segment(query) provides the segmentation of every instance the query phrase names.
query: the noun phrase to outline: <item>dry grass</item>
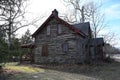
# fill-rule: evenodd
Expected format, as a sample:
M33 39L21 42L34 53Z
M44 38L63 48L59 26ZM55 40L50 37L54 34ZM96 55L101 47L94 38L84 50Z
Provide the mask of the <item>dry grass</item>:
M39 68L35 68L27 66L6 66L5 69L16 71L26 73L33 73L40 72L44 72L46 70Z
M35 68L30 66L18 65L18 63L7 63L4 68L5 69L18 72L27 73L33 73L40 72L44 72L45 70L41 68Z
M11 65L4 67L6 68L13 71L17 71L21 73L16 73L7 77L7 80L120 80L120 75L119 77L120 71L120 63L116 62L112 62L114 63L107 63L100 65L32 65L35 67L33 67L30 65L24 66L26 65L22 66L24 65L18 65L20 66L13 64L15 65Z

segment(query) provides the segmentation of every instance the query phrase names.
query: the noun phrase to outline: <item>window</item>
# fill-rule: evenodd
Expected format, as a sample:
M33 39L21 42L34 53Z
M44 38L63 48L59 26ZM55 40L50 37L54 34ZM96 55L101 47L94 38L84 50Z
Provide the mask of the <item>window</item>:
M58 27L58 34L61 34L62 32L62 25L59 24Z
M48 56L48 46L49 45L46 44L42 45L42 56Z
M78 39L77 44L77 49L79 50L81 47L80 41Z
M47 35L50 35L50 26L51 25L47 26Z
M66 42L64 43L63 43L62 47L64 52L68 52L68 43Z

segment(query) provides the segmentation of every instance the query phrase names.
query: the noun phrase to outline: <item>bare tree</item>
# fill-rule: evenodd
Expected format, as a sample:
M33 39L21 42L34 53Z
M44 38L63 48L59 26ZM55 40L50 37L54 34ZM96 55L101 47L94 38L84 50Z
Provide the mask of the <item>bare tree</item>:
M63 0L67 5L67 7L69 7L72 14L67 15L69 14L68 13L64 15L66 16L64 17L67 22L68 20L68 22L73 24L74 23L83 23L87 21L89 21L91 26L93 37L96 38L99 36L102 36L104 39L106 45L108 43L113 46L115 46L116 45L118 41L117 40L117 35L116 37L115 33L111 32L103 33L101 34L102 31L107 27L108 27L107 22L105 20L105 15L103 10L102 9L102 3L100 2L94 3L96 2L89 2L89 0ZM110 53L109 50L109 46L107 46L105 45L105 54L106 52ZM87 50L89 53L90 49L89 46L87 49L89 50ZM96 52L97 48L95 46L95 54L97 51ZM89 41L88 39L88 43L89 45ZM114 50L115 52L115 49ZM89 62L89 59L88 60Z
M26 1L28 0L1 0L0 5L0 13L1 11L0 17L0 21L1 31L2 31L6 32L3 34L5 34L7 39L8 39L8 44L9 42L8 46L10 47L11 43L11 39L12 37L15 33L15 32L21 28L31 25L35 25L33 24L39 20L38 18L37 18L33 20L30 22L28 22L25 18L27 3Z
M106 27L105 19L104 19L105 17L103 12L100 12L101 10L102 5L100 1L100 3L91 2L87 2L90 0L63 0L66 4L67 2L67 6L71 6L69 7L73 9L72 15L66 16L65 14L65 20L66 20L71 23L80 23L80 22L82 23L86 21L90 21L92 27L93 35L95 38L97 37L100 31Z
M105 43L109 43L113 46L117 45L118 43L118 41L117 34L111 32L107 32L109 33L106 33L102 35L104 39Z

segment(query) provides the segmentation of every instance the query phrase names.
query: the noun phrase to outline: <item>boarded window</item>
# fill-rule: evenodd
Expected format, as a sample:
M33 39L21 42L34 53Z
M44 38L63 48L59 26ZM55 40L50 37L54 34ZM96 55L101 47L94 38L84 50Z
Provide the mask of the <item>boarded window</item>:
M50 35L50 26L51 25L47 26L47 35Z
M68 52L68 43L66 42L64 43L63 43L62 47L64 52Z
M42 45L42 56L48 56L48 46L49 45L46 44Z
M62 32L62 25L59 24L58 27L58 34L61 34Z

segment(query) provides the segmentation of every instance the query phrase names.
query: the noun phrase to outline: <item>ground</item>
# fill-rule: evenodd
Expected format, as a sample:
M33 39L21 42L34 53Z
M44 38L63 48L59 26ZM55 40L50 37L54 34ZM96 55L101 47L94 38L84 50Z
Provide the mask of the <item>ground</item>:
M8 74L4 76L6 76L6 80L120 80L120 75L119 77L120 71L120 63L115 61L111 63L104 63L96 65L91 65L81 64L77 65L79 64L74 65L70 64L60 65L38 65L32 64L34 65L19 65L16 63L12 63L12 64L10 63L6 65L4 69L6 71L3 73Z

